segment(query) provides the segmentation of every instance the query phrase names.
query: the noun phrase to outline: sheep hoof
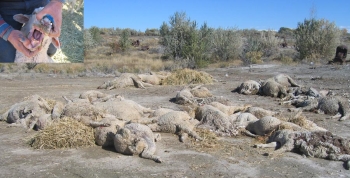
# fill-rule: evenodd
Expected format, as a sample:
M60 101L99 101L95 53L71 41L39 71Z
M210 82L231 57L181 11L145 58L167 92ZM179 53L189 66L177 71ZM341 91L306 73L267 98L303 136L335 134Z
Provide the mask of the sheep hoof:
M160 163L164 162L159 158L158 157L155 161L155 162Z
M346 163L346 169L349 170L350 168L350 161L349 159Z
M108 127L112 125L109 123L103 123L102 126L104 127Z

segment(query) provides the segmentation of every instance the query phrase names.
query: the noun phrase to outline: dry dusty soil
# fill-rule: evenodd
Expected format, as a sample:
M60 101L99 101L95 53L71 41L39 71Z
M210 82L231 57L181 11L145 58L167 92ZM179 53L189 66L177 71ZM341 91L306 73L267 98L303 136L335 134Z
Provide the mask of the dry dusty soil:
M157 147L156 155L160 156L164 163L158 163L135 156L125 156L116 152L112 149L104 149L98 146L86 148L47 150L34 150L25 143L36 131L26 133L24 129L16 127L8 127L7 122L0 122L0 177L150 177L350 177L350 172L342 162L312 158L308 158L296 153L288 153L275 157L266 156L266 153L273 152L273 148L259 149L253 147L257 140L243 136L228 138L220 138L220 147L213 149L202 149L194 148L190 140L186 143L181 143L174 134L162 134L162 140L156 143ZM343 66L321 65L314 68L307 65L289 66L267 65L260 66L210 69L204 70L214 76L218 81L212 85L206 85L214 95L225 97L238 104L249 104L284 113L289 106L279 105L277 99L269 97L257 96L246 96L231 92L235 88L247 79L259 80L268 78L279 73L284 73L289 75L302 85L318 89L330 89L349 98L350 91L350 66ZM27 73L0 73L0 112L29 95L36 94L44 97L63 101L62 96L70 98L77 98L81 92L94 89L105 81L113 79L110 77L76 77L60 75ZM111 94L123 94L125 98L134 100L143 105L154 109L159 106L177 108L176 104L169 101L183 87L179 86L156 86L151 88L141 89L133 88L101 91ZM312 113L304 113L308 118L323 127L340 136L350 138L350 120L340 122L333 119L328 119L327 115Z

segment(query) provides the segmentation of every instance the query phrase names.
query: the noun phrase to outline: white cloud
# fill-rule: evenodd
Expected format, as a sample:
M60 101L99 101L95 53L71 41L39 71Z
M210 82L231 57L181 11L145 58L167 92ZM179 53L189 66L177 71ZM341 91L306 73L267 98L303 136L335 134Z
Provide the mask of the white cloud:
M345 29L343 28L347 29L348 33L350 30L350 26L339 26L340 29Z

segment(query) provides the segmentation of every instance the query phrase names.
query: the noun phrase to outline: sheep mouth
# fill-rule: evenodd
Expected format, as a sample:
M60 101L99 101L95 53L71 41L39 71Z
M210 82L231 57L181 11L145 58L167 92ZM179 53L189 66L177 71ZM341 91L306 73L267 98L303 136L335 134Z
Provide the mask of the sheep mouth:
M38 48L38 47L42 45L43 40L45 36L45 32L44 34L40 29L41 28L36 28L34 27L30 32L28 35L28 39L30 40L31 49L29 50L34 51Z

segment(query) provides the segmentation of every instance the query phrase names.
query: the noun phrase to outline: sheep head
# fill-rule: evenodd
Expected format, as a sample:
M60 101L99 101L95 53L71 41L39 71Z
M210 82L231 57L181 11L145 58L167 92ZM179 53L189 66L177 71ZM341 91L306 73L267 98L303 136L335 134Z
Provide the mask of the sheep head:
M42 46L45 38L51 38L47 35L50 34L53 30L54 32L54 20L52 16L48 14L44 16L41 20L37 20L36 16L38 12L39 12L44 8L42 7L38 8L37 7L31 15L17 14L13 16L14 20L20 23L24 24L21 30L24 35L30 40L31 48L30 50L34 51L40 46ZM52 38L52 43L56 48L60 48L60 43L58 38Z

